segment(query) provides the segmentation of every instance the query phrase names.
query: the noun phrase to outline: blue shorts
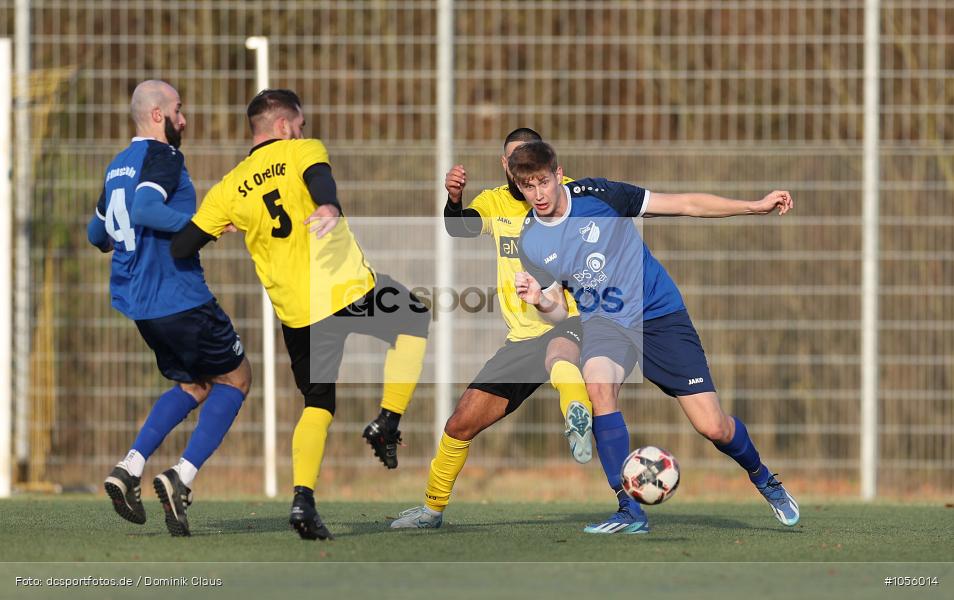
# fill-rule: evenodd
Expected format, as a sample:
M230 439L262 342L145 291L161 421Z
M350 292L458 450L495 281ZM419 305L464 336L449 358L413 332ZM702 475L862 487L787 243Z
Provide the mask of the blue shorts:
M638 363L641 367L643 375L669 396L685 396L715 390L701 342L686 309L642 322L642 332L637 324L629 329L604 317L593 317L583 322L583 345L581 355L581 364L594 357L607 357L623 367L627 377Z
M185 311L161 318L135 321L143 338L155 354L158 368L167 379L183 383L192 383L228 373L238 368L244 358L244 348L227 315L213 298L207 303Z

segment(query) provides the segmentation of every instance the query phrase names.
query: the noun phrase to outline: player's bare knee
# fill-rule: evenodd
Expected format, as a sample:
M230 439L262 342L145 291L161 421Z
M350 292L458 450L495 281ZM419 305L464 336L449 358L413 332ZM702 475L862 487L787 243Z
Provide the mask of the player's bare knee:
M715 443L727 443L726 437L730 437L730 433L723 419L713 419L698 423L693 423L694 427L702 436Z
M552 370L553 366L560 361L566 361L577 366L580 356L580 350L578 345L572 342L567 339L558 337L550 341L547 347L547 352L545 361L545 365L548 372Z
M445 431L449 436L462 441L472 440L482 431L505 416L508 401L504 398L473 388L468 388L461 397L454 412L448 420L445 426Z
M191 382L187 383L183 382L179 382L178 384L180 388L195 399L196 403L202 403L207 398L212 386L210 382Z
M477 435L478 431L474 423L468 422L468 419L462 415L454 414L448 419L444 430L447 435L457 440L464 441L472 440Z
M586 386L588 396L593 405L594 415L600 415L607 414L616 411L616 385L605 383L587 383Z
M239 390L244 396L248 395L252 382L252 371L248 360L244 359L240 365L234 370L222 376L216 377L213 381L216 383L226 384Z

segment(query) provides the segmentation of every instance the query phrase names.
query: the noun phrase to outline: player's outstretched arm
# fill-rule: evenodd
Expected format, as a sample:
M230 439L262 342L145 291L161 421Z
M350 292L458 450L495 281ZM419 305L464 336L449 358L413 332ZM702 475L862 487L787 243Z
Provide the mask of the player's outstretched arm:
M774 191L757 201L749 201L730 199L710 194L698 193L670 194L651 193L644 216L686 216L708 218L715 218L742 215L764 215L777 210L779 215L783 215L793 208L794 204L791 194L787 191Z
M542 290L538 281L529 272L518 272L515 276L515 286L518 297L525 302L534 306L543 317L549 321L555 323L566 319L568 315L568 309L562 286L556 283L547 288L547 290Z

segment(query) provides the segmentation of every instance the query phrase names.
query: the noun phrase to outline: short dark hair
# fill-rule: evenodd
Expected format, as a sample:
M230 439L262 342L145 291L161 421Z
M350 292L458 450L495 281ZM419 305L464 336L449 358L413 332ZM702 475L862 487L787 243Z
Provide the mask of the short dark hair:
M508 169L516 182L523 183L530 177L545 169L554 174L559 166L555 150L547 143L540 141L531 141L516 148L508 160Z
M504 142L504 149L511 143L517 141L529 142L536 141L542 141L542 136L534 130L526 127L522 127L514 130L507 135Z
M249 104L247 110L247 116L252 132L256 133L258 129L258 124L262 122L264 116L278 110L294 115L301 109L301 101L294 91L287 89L265 89L258 93Z

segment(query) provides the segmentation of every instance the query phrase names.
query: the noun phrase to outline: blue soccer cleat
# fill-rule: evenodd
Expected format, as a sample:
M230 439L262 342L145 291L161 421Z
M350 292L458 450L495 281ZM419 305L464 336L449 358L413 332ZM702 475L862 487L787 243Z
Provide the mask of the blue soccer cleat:
M613 534L617 533L628 534L640 534L649 533L650 529L647 516L638 503L628 498L620 501L620 510L601 523L587 525L584 529L585 533L602 534Z
M790 527L794 526L798 523L800 516L798 504L795 500L784 488L781 482L776 479L776 474L772 474L764 485L756 485L757 489L771 506L776 517L782 524Z

